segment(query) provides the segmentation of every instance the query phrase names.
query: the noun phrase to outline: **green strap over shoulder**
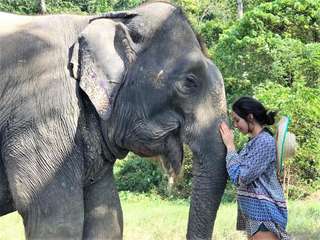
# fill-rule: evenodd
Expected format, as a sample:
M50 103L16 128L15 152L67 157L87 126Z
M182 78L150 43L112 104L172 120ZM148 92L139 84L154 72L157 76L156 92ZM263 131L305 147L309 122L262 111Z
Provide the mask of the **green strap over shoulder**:
M284 152L284 146L288 130L289 125L291 122L291 118L287 116L284 116L285 120L284 133L284 135L282 139L281 146L280 161L280 173L284 172L283 171L283 166L284 158L283 160ZM279 127L278 125L277 127Z

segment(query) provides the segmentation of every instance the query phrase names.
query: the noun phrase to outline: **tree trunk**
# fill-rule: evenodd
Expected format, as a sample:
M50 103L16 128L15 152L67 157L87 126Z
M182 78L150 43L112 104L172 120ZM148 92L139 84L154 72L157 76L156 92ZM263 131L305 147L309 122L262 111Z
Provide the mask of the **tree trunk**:
M39 13L42 14L46 14L47 12L45 0L38 0L38 5Z
M239 19L241 19L243 16L243 1L241 0L237 0L237 14Z
M282 185L284 194L286 194L287 184L287 169L288 168L284 167L283 172Z
M289 189L291 181L291 174L290 167L288 167L287 179L287 183L285 195L288 200L289 194Z

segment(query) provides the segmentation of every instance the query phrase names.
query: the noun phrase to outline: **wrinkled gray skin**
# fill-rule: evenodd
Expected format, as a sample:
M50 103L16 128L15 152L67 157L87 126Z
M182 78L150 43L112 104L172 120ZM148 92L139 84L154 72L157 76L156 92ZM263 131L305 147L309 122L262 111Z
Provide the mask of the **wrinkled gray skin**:
M224 163L225 149L218 132L218 124L225 116L225 100L223 80L218 70L203 53L195 34L180 10L167 3L150 3L125 13L112 13L100 18L66 15L26 17L0 13L0 216L16 210L22 215L27 239L122 239L122 211L112 172L114 160L124 158L130 150L142 156L160 156L168 170L173 175L179 172L183 156L182 143L188 144L194 154L193 171L194 176L187 235L187 239L211 239L215 217L226 184L226 173Z

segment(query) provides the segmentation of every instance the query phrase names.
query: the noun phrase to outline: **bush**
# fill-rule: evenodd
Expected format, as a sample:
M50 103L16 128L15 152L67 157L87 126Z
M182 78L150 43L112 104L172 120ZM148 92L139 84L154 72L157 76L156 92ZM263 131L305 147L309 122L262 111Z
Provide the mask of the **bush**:
M139 5L144 1L142 0L121 0L117 1L114 1L114 7L113 5L114 10L119 10L130 9Z
M292 87L285 87L281 85L270 82L266 84L262 84L256 89L255 94L258 99L262 100L265 104L271 108L280 110L280 115L286 115L291 117L292 121L289 130L296 134L298 145L299 145L296 157L287 161L285 164L287 169L287 179L289 181L286 187L288 194L290 198L299 198L304 197L320 188L320 147L319 143L320 135L320 89L307 87L302 78L298 81L294 82Z
M143 0L126 0L114 1L106 0L108 1L94 0L47 0L46 5L48 13L87 13L91 14L103 12L108 12L114 10L119 10L128 9L136 6L140 4ZM2 0L0 4L0 11L4 11L8 12L26 14L38 14L38 0Z
M126 160L120 160L120 162L116 164L115 172L116 184L119 191L145 192L146 193L159 186L163 179L163 175L160 168L158 164L156 164L150 160L145 159L137 156L133 154L129 154Z
M34 0L14 0L16 1L8 0L1 0L0 5L0 11L3 11L12 13L29 14L33 14L37 12L38 11L38 7L36 1Z
M215 45L218 41L220 36L223 32L228 26L229 25L225 24L218 20L212 20L204 22L201 23L199 28L203 39L207 44L207 47L210 48L214 47L214 43Z
M311 1L299 1L284 0L263 4L245 14L243 18L222 34L218 43L214 51L214 59L224 76L227 92L232 95L252 94L255 87L262 82L273 81L285 86L291 86L295 79L304 78L308 86L319 87L320 63L320 47L319 43L320 29L320 16L315 13L320 11L320 3ZM296 17L299 21L295 21Z
M80 13L85 12L85 8L83 8L82 0L78 3L74 1L54 0L48 0L50 1L46 1L48 14L49 13L53 14L58 13Z
M174 184L170 185L168 181L169 176L161 165L160 161L156 160L144 159L132 153L129 154L125 160L116 161L114 173L115 172L116 183L119 191L145 192L143 193L155 192L165 197L176 198L187 198L191 195L192 172L192 153L188 147L184 145L184 161L181 173L175 180Z
M179 175L175 180L174 184L172 186L168 185L168 178L167 176L165 177L160 189L159 193L164 196L174 198L182 198L186 199L190 197L191 196L192 186L192 159L193 155L191 151L187 145L184 145L184 156L183 165L181 171Z

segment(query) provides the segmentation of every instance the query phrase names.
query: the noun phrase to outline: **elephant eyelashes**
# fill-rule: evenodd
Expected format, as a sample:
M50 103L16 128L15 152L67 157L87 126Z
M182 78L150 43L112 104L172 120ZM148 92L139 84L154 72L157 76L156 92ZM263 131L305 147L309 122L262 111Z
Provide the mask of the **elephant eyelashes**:
M187 95L193 93L199 86L198 80L195 75L191 74L184 79L176 83L178 91L184 95Z

